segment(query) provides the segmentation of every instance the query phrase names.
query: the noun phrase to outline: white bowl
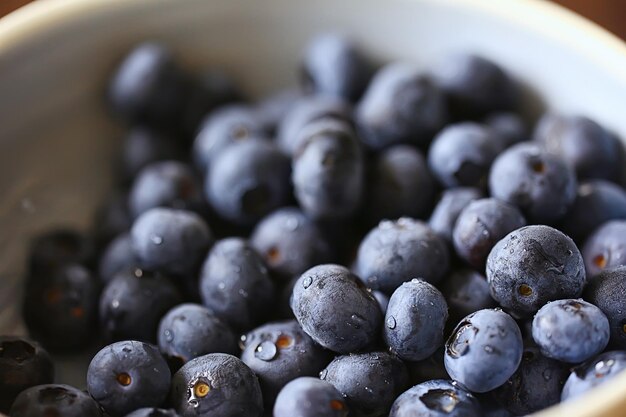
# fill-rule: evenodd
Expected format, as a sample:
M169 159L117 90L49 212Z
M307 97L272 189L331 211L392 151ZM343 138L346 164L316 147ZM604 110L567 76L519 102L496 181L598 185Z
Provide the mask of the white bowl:
M19 307L25 250L31 236L52 226L65 225L87 228L93 219L93 213L110 188L111 159L119 143L121 129L110 119L103 105L103 92L107 77L121 57L137 41L157 38L173 48L186 66L193 69L216 65L227 69L255 96L295 82L295 70L303 45L315 32L336 28L350 34L381 59L407 59L428 70L446 54L456 51L473 51L497 61L535 92L527 96L530 111L537 111L540 105L562 112L588 114L626 139L626 45L595 25L551 3L537 0L320 0L314 1L274 0L39 0L0 20L0 252L0 333L24 333ZM626 416L626 374L613 381L581 398L541 413L546 416ZM84 363L61 357L60 380L84 386Z

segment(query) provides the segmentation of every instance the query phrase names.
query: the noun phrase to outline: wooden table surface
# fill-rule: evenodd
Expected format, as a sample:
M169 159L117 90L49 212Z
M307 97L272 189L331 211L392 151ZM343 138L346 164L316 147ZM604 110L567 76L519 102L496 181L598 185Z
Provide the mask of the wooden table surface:
M598 23L622 38L626 40L626 0L553 0L577 12ZM0 0L0 16L2 16L33 0ZM497 0L501 2L507 0ZM484 0L487 1L496 1L494 0Z

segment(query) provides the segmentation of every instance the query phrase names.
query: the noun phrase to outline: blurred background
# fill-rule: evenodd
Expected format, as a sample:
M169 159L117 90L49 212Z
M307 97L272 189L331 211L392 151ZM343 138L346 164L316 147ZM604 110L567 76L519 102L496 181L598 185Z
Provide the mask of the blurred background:
M623 39L626 40L626 0L553 0L556 2L578 13L599 24ZM0 0L0 16L3 16L19 7L34 0ZM493 0L483 0L487 2ZM498 0L502 2L508 0Z

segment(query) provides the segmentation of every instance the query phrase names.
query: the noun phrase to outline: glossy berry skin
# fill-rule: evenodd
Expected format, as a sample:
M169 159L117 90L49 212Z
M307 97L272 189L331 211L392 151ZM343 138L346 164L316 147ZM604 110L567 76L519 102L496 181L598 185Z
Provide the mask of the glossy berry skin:
M541 354L538 348L530 347L525 347L519 368L507 382L492 392L493 399L514 415L527 415L559 403L562 388L569 373L568 365L553 359L548 358Z
M133 127L124 139L121 155L121 164L125 179L132 180L144 168L149 165L156 162L168 160L181 160L184 156L182 151L177 145L176 139L168 135L157 130L143 127Z
M279 392L289 381L302 376L317 376L320 372L332 359L331 353L317 344L306 334L295 320L275 322L267 323L247 333L242 339L243 349L241 353L241 359L258 377L266 409L271 409Z
M302 83L305 89L320 94L339 97L352 102L356 101L362 94L365 89L373 71L372 65L369 60L359 48L354 43L344 36L329 33L317 36L311 41L306 49L302 65Z
M500 149L503 150L515 144L529 139L530 134L527 126L519 114L511 112L500 112L490 114L484 121L485 124L495 132L495 136L500 144Z
M132 240L129 232L125 232L114 238L107 246L102 253L100 257L98 272L99 277L103 283L109 282L118 272L136 267L138 265L138 261L135 256L132 247Z
M283 155L273 143L262 139L256 139L250 138L227 147L216 161L210 165L205 182L205 195L211 205L220 216L234 223L242 225L248 225L255 222L272 211L284 205L289 201L290 193L289 177L290 173L290 166L288 158Z
M526 225L525 218L516 207L494 198L487 198L471 202L460 214L453 230L453 242L456 254L470 265L477 269L482 270L490 251L497 242L509 233Z
M375 74L355 111L355 119L361 139L368 148L379 150L395 144L404 143L425 147L429 144L433 136L444 124L448 117L444 94L438 86L429 78L410 65L405 63L396 62L386 65Z
M514 374L522 358L523 344L520 329L512 317L498 309L487 309L475 312L464 318L455 328L446 343L444 362L446 369L450 376L471 391L480 393L489 391L502 385Z
M585 264L587 275L590 279L605 269L619 266L626 265L626 220L613 220L605 223L593 231L586 240L581 250Z
M144 407L158 407L163 403L167 396L170 386L170 371L165 361L155 346L146 343L135 341L121 341L105 347L94 356L87 371L87 388L89 393L104 409L108 414L116 416L124 415L134 410Z
M621 266L604 270L591 279L589 285L585 288L584 298L598 307L605 314L609 321L611 334L610 339L611 345L621 349L626 349L626 266Z
M439 379L427 381L411 388L398 397L393 404L389 417L412 417L416 416L425 417L478 417L483 415L480 404L474 396L452 381Z
M437 75L437 80L447 95L451 113L458 119L473 119L482 117L491 112L515 110L519 106L520 96L520 89L517 83L497 64L483 57L469 54L450 55L438 68Z
M302 377L294 379L290 382L282 389L277 398L273 411L273 417L347 417L349 411L344 399L338 390L331 383L312 377Z
M175 412L176 411L172 409L152 408L142 408L129 413L124 417L179 417L179 414Z
M101 330L106 339L112 341L130 339L144 341L152 343L156 341L157 330L160 319L173 307L182 301L181 295L173 284L163 275L139 269L121 271L106 285L100 298L99 317L100 315Z
M293 276L298 275L315 265L330 261L332 257L331 245L327 240L318 225L306 216L300 209L293 207L286 207L277 210L264 217L256 226L250 237L250 245L262 256L270 270L283 280L288 280Z
M176 64L171 53L165 46L155 43L144 43L137 46L126 55L111 78L108 91L109 104L114 112L126 121L136 125L145 125L169 129L177 127L180 123L186 104L188 89L185 75Z
M271 305L276 295L267 268L260 257L249 245L246 241L240 238L227 238L217 242L211 250L202 267L200 278L200 294L204 305L214 312L219 318L231 326L234 330L243 331L248 330L263 320L268 312L267 306Z
M545 356L567 363L580 363L602 352L609 342L610 331L608 319L600 309L594 305L580 299L564 299L547 303L535 315L532 326L532 332L533 338Z
M54 366L50 355L37 343L23 338L12 336L0 336L0 412L8 412L11 405L19 393L28 388L38 385L52 383L54 378Z
M490 294L490 289L486 279L482 274L470 269L460 269L452 272L446 277L440 287L449 308L450 319L456 323L464 317L479 310L493 308L497 307L497 303L493 299Z
M485 187L487 180L487 176L492 163L501 149L494 132L483 125L471 122L464 122L446 126L434 139L428 153L428 163L431 170L438 181L444 188L463 186Z
M435 206L428 221L430 228L437 234L451 244L453 230L457 219L461 212L470 202L482 198L484 195L480 189L472 187L455 187L457 188L446 189L442 194Z
M157 336L159 349L166 358L177 359L184 363L196 357L211 353L226 353L233 354L237 351L236 334L210 310L200 305L189 303L177 305L168 311L159 324Z
M212 233L203 219L196 214L188 211L168 208L153 208L141 214L134 222L131 231L132 246L141 266L150 270L157 270L166 273L183 275L193 273L205 255L213 240Z
M101 287L99 280L88 270L83 266L75 264L68 264L45 274L27 278L23 304L23 311L24 319L31 335L48 349L56 351L67 351L79 349L87 345L91 341L97 327L98 303Z
M541 149L538 145L531 143L520 143L509 148L499 155L493 163L489 176L489 187L492 196L516 206L522 211L530 222L539 224L554 222L564 217L574 202L576 195L576 189L577 183L574 171L560 158Z
M46 384L35 386L22 391L18 396L13 404L9 413L10 417L31 417L52 416L75 417L100 417L103 415L97 403L86 393L78 389L71 386L60 384Z
M367 216L371 223L376 223L384 219L393 219L405 216L420 218L424 217L431 208L433 204L435 185L433 178L429 171L425 160L420 151L408 145L396 145L384 150L378 154L369 174L368 186L366 188L365 206L367 207Z
M571 208L561 223L560 228L578 242L583 242L596 228L610 220L626 220L626 190L619 186L610 182L601 180L595 180L582 183L578 188L576 198Z
M448 309L445 299L439 290L432 285L422 280L414 279L404 283L396 289L390 299L385 316L385 323L383 329L383 338L391 351L404 360L417 361L425 359L434 353L443 343L443 334L446 321L448 317Z
M395 356L385 352L372 352L368 353L337 356L320 374L320 379L329 382L343 395L352 416L359 417L375 417L387 414L393 402L409 385L409 377L405 364Z
M302 146L306 139L301 133L302 129L309 124L318 120L330 118L329 119L341 121L352 124L352 107L345 101L337 97L331 97L323 95L313 95L311 96L305 96L296 101L277 127L277 135L276 142L281 151L292 158Z
M74 230L68 229L58 229L47 232L36 237L30 247L29 261L30 275L35 276L39 275L44 276L54 271L53 270L68 264L80 264L86 266L91 266L95 253L94 242L85 236Z
M624 151L623 146L617 138L593 120L583 116L567 116L552 114L546 114L538 123L534 133L534 139L543 145L547 150L560 156L576 171L576 175L580 180L593 179L602 179L620 182L624 163Z
M445 274L449 265L449 256L447 247L444 241L429 228L425 223L408 218L401 218L394 221L385 220L367 234L359 246L356 262L356 272L370 288L390 294L403 283L417 277L431 283L436 284Z
M263 409L263 403L260 386L256 375L239 359L231 355L219 353L213 353L193 359L184 365L172 378L172 387L170 395L170 403L174 407L181 417L207 417L211 416L230 417L248 416L253 417L261 417Z
M510 233L496 244L490 253L487 260L486 274L493 298L505 309L518 317L527 317L533 314L548 301L559 299L580 297L586 281L583 259L573 241L563 233L551 227L542 225L525 226Z
M290 304L296 318L303 329L312 339L323 347L338 353L351 353L368 347L377 339L383 319L382 313L376 299L367 291L358 278L345 267L331 264L323 264L312 268L301 275L294 287Z
M129 195L129 206L131 213L135 218L153 207L165 207L195 211L201 213L205 208L204 198L201 185L191 168L184 163L170 160L153 163L142 169L133 183Z
M609 381L616 376L626 370L626 352L622 351L607 351L585 362L574 368L565 383L561 396L561 401L565 401L569 399L577 397L597 386Z
M317 219L330 219L345 218L357 210L362 199L364 180L364 162L362 153L352 128L344 122L330 119L321 119L306 126L300 133L303 137L302 143L293 160L292 180L296 199L304 212L311 217Z
M241 105L228 105L211 112L202 123L197 134L193 144L192 156L196 166L201 172L206 172L209 167L228 146L253 138L263 138L265 134L263 127L257 118L252 108Z

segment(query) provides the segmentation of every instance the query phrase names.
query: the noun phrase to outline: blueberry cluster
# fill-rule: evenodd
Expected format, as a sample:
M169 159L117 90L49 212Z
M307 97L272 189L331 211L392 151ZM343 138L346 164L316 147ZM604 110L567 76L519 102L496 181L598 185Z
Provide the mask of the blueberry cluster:
M587 117L546 114L535 124L524 116L521 85L497 63L475 55L456 55L428 74L403 61L380 66L352 40L329 33L312 40L301 61L301 85L251 103L231 79L215 68L201 75L183 70L167 47L156 43L139 44L126 55L110 79L107 100L113 113L130 127L116 165L118 188L98 214L94 233L83 234L67 229L47 232L33 240L25 280L23 313L31 338L0 336L0 411L15 417L53 416L180 417L462 417L526 415L586 392L626 369L626 197L623 147L613 133ZM86 391L55 383L52 353L75 353L96 350L86 373Z

